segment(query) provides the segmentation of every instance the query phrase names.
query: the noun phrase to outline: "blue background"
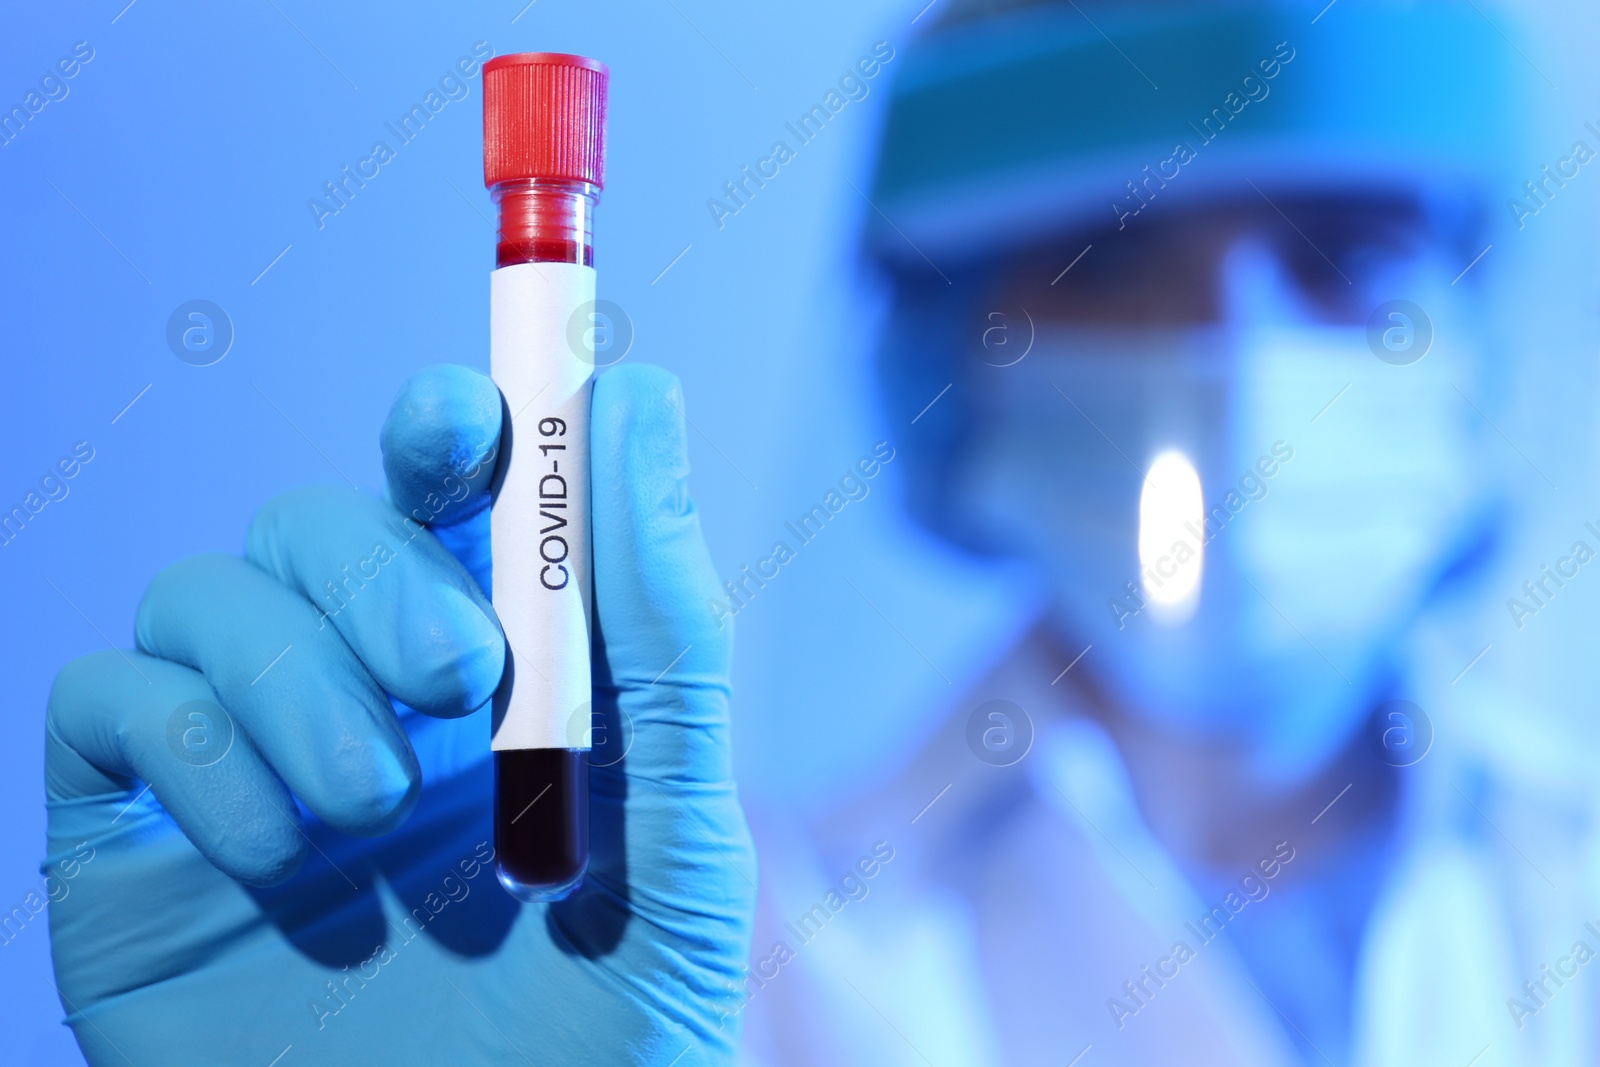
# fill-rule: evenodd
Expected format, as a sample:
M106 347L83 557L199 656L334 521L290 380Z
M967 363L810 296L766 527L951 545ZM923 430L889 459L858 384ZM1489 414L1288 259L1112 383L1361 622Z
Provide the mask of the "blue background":
M145 584L165 564L198 551L238 551L253 510L286 487L347 476L375 493L382 487L376 434L397 387L418 366L445 360L486 368L490 205L481 183L479 78L320 230L306 204L343 165L355 163L478 40L495 51L571 51L600 57L612 67L609 170L595 235L602 294L628 311L638 336L628 359L662 363L685 379L695 486L716 566L726 578L753 563L877 441L895 442L925 400L876 396L867 353L882 312L853 255L872 145L895 64L720 231L705 204L880 39L902 49L922 4L824 0L781 8L701 0L499 0L463 11L444 5L330 7L297 0L253 0L237 5L118 0L9 9L0 38L0 107L11 108L80 40L96 55L0 154L5 374L0 399L0 506L9 510L76 441L90 441L96 457L0 554L6 727L0 751L0 909L36 890L43 843L42 722L50 680L63 662L111 643L130 648L132 615ZM926 725L1030 622L1033 604L1019 575L961 560L905 525L896 506L895 464L737 618L738 773L752 808L798 817L833 804L912 750ZM1501 425L1565 491L1516 503L1525 539L1507 550L1508 592L1584 519L1600 519L1592 482L1594 350L1572 340L1595 316L1593 195L1576 188L1555 224L1535 226L1503 249L1502 277L1527 313L1521 387ZM79 1062L50 980L43 916L0 950L0 1062ZM1595 97L1574 4L1538 16L1539 62L1564 88L1538 100L1528 173L1563 153ZM1570 694L1571 678L1591 675L1586 627L1597 591L1584 587L1552 607L1569 621L1502 653L1528 688ZM193 298L224 307L237 334L226 359L202 369L177 360L164 340L169 314Z
M5 745L0 746L0 898L8 908L38 886L43 841L42 714L53 673L69 659L112 643L131 648L131 617L146 583L165 564L202 550L240 551L246 522L265 499L298 483L350 479L376 493L382 485L376 432L399 385L416 367L447 360L487 369L487 275L492 263L492 209L482 183L479 77L319 230L306 202L387 132L479 40L498 53L537 50L589 53L611 65L610 158L595 236L602 294L627 309L637 334L629 359L661 363L685 379L695 488L717 568L727 578L766 555L788 519L808 510L873 443L890 438L865 373L872 309L839 301L857 279L849 235L866 205L842 178L861 186L886 87L883 76L720 232L705 204L880 39L903 47L916 7L833 1L760 12L732 3L578 3L571 0L341 9L289 0L232 4L122 2L12 8L0 39L0 98L8 109L81 40L95 55L0 153L5 383L0 399L0 496L9 510L76 441L90 441L96 457L0 554L0 588L9 607L0 665L8 684ZM919 539L874 549L874 530L894 521L894 466L738 618L738 752L745 795L827 805L864 765L882 762L893 708L914 709L945 695L984 658L938 622L962 606L970 624L1018 628L1002 589ZM78 1062L50 977L43 915L0 951L0 1062ZM220 304L236 329L231 352L208 368L182 363L165 344L168 315L193 298ZM839 578L847 574L952 680L947 684ZM953 582L924 582L929 567L955 568ZM777 675L769 666L801 657L809 668ZM871 731L855 720L876 707Z

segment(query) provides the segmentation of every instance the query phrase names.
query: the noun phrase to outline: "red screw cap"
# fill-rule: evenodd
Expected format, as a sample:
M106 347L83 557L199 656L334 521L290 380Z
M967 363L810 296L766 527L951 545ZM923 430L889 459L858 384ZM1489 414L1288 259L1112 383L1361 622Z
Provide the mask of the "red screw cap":
M584 57L558 53L519 53L494 57L484 65L484 167L486 187L517 178L583 181L603 188L606 102L609 73L604 63Z

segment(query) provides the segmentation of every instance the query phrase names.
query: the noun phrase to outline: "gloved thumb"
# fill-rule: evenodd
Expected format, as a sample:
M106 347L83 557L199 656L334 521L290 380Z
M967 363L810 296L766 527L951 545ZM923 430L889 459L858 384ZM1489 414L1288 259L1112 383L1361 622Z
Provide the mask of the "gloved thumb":
M596 380L591 423L592 495L596 617L596 706L605 712L612 697L625 718L620 728L636 727L639 741L622 767L631 775L665 782L728 783L732 774L728 741L732 619L713 607L723 595L701 531L699 516L688 491L689 459L683 391L676 377L657 367L635 364L613 368Z

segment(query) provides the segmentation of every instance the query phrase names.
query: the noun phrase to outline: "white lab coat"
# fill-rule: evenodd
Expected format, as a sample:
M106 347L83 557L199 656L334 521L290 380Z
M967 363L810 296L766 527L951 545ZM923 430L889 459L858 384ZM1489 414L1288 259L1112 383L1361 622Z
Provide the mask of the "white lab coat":
M1595 1025L1600 996L1600 957L1581 965L1571 952L1578 941L1600 954L1600 853L1595 849L1594 761L1483 680L1451 686L1445 673L1419 700L1432 710L1436 736L1428 756L1406 770L1383 884L1360 944L1348 1056L1331 1059L1294 1031L1249 973L1226 932L1203 945L1188 925L1220 902L1190 884L1140 818L1121 760L1104 731L1074 711L1040 640L1030 638L952 710L939 730L892 778L818 826L801 827L755 813L763 885L743 1021L743 1063L767 1067L803 1064L944 1067L1009 1064L1087 1067L1162 1064L1504 1067L1600 1063ZM973 757L964 736L970 709L998 697L1030 710L1038 731L1032 751L1012 768L994 768ZM820 929L795 927L879 840L895 855ZM1182 939L1195 955L1119 1022L1107 1002L1153 965ZM1543 979L1542 964L1572 972L1518 1028L1507 1002L1514 996L1532 1008L1522 982ZM1319 828L1310 822L1292 845L1302 868L1315 861ZM1234 921L1250 923L1279 901L1270 895L1243 908Z

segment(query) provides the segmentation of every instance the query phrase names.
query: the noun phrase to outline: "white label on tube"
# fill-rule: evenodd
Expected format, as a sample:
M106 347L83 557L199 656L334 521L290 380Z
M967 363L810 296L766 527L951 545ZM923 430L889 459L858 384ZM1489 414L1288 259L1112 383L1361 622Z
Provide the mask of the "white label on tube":
M494 706L492 749L590 748L591 712L590 631L592 586L591 567L589 424L593 361L591 331L572 327L576 316L595 299L595 269L577 264L540 263L505 266L491 273L491 374L505 399L510 425L502 427L503 480L491 514L493 563L492 600L512 650Z

